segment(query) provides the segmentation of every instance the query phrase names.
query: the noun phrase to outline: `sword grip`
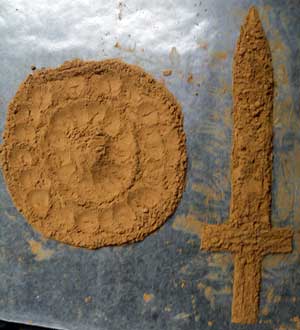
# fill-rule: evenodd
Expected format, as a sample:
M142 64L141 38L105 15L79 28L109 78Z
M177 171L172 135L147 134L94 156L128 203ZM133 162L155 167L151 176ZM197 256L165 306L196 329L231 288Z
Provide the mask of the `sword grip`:
M262 261L260 257L254 257L250 256L251 260L247 258L241 254L236 254L234 258L234 284L233 291L232 314L232 322L235 323L251 324L257 322L257 319L259 307L259 297L261 277L261 267Z

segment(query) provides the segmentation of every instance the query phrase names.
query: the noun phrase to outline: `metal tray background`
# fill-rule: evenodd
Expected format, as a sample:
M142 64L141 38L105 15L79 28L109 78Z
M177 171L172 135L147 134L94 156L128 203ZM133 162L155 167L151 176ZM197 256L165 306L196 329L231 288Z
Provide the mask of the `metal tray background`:
M94 0L55 1L45 0L1 0L0 5L0 52L2 63L0 67L0 130L3 130L8 103L15 93L20 83L29 73L32 63L38 67L56 66L71 58L102 60L106 58L117 57L139 65L159 79L164 79L167 87L174 93L183 106L189 161L186 190L177 212L161 229L140 243L94 251L79 249L44 239L32 229L14 207L0 176L0 318L62 329L83 330L121 330L264 329L298 329L300 325L300 271L299 264L300 236L300 115L299 111L300 71L300 11L299 0L151 0L126 0L122 1ZM242 326L230 324L233 272L232 260L229 254L201 252L197 229L200 222L221 223L228 215L230 195L231 111L231 68L233 52L241 24L251 3L257 5L271 45L277 89L274 113L274 151L273 226L293 226L296 230L293 254L287 255L269 256L264 259L260 319L257 326ZM162 77L162 69L173 69L172 77ZM33 252L29 244L34 241L40 243ZM151 298L147 303L144 299L145 293ZM187 81L191 72L193 76L192 83Z

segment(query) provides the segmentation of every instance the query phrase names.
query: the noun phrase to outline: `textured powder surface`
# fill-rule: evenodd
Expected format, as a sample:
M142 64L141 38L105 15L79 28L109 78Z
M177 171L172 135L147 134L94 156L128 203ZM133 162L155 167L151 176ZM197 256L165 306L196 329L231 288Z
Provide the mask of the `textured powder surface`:
M39 70L30 75L21 85L15 97L10 104L1 149L1 161L6 183L15 204L32 226L46 236L72 245L93 248L140 240L163 224L176 208L182 195L185 183L186 160L185 136L183 128L183 117L180 105L166 88L137 66L129 65L117 60L108 60L101 62L84 62L76 59L55 69Z
M289 228L271 228L271 196L272 174L272 122L273 100L273 70L270 50L256 8L251 8L241 31L234 58L233 71L233 85L234 107L233 116L234 122L232 160L232 192L229 221L222 225L206 225L202 232L202 249L217 251L223 250L232 252L234 256L234 281L232 311L232 321L238 323L253 323L257 320L261 274L261 262L264 255L271 253L287 253L292 251L292 232Z

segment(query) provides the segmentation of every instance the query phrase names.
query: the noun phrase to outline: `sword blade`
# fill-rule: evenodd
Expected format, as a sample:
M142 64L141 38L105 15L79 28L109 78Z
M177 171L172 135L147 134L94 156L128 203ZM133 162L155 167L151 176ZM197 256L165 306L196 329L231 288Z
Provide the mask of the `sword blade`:
M272 122L273 100L273 74L271 52L258 14L255 8L251 8L241 31L234 56L233 71L233 95L234 101L233 122L232 179L230 222L239 226L244 225L270 228L272 168Z

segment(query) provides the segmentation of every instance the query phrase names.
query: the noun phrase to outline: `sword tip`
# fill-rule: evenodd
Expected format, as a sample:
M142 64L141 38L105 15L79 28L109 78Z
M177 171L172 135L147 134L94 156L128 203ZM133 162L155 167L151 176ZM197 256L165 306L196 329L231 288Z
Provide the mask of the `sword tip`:
M260 20L259 19L259 14L257 8L255 6L251 6L249 9L247 17L247 20L252 21Z
M257 27L260 29L262 29L261 24L261 22L257 8L255 6L251 6L249 9L245 22L244 26L247 27L246 30L249 26L249 28Z
M243 53L250 49L256 53L257 48L264 48L269 54L269 48L264 31L262 23L260 19L258 11L255 6L250 6L249 10L243 25L242 26L238 44L237 46L241 51ZM243 54L240 55L243 57Z

